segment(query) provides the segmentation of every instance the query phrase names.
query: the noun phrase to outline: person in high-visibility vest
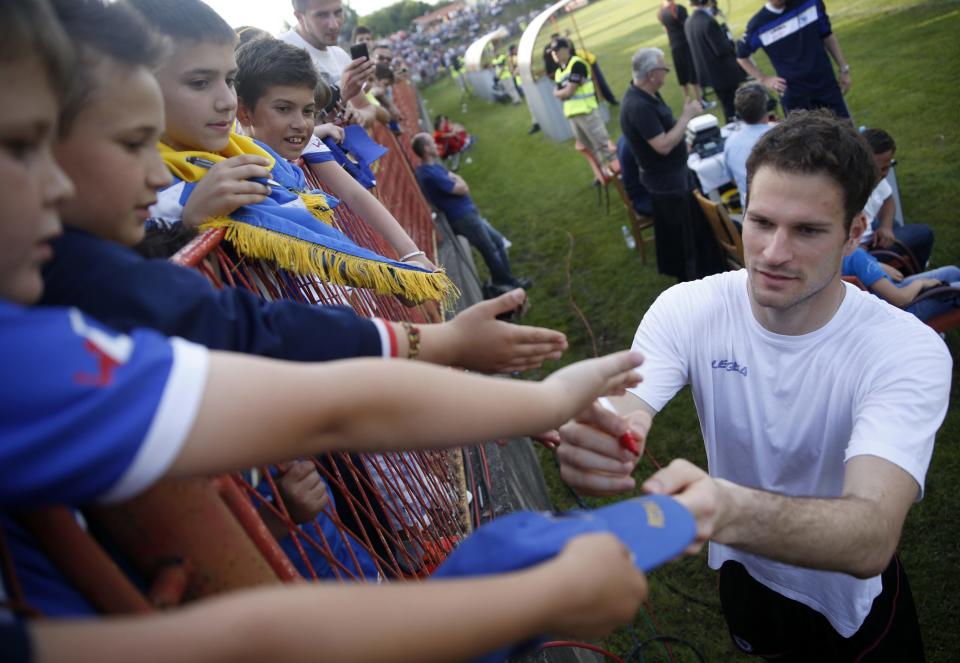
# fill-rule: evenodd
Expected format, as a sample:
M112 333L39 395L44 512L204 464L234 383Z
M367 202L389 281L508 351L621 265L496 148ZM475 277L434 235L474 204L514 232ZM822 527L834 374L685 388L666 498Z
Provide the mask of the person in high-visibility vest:
M516 44L509 46L508 55L508 62L515 87L520 97L525 99L525 94L522 87L522 83L518 65L518 48ZM533 134L540 131L540 126L528 103L528 109L530 113L532 125L527 134Z
M589 66L585 60L577 56L571 42L563 36L555 39L552 45L552 54L558 65L554 78L557 85L554 95L563 102L563 111L573 129L576 139L590 150L598 160L605 176L610 176L619 169L615 154L612 148L606 127L599 113L595 89Z
M521 104L521 100L514 82L509 59L506 53L501 53L492 60L495 73L495 79L503 91L510 97L511 101L515 105Z

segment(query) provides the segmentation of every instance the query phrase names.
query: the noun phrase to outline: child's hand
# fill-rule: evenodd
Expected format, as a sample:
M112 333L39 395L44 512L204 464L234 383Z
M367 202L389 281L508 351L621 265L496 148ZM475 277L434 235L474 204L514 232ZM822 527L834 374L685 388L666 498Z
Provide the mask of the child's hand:
M496 317L523 306L526 296L522 289L516 289L493 299L483 301L464 310L449 322L440 326L448 329L453 352L450 358L450 364L485 373L510 373L539 367L545 361L559 358L567 346L566 337L560 332L538 327L512 324Z
M414 264L429 270L433 272L438 270L437 266L424 256L417 256L406 261L406 264Z
M545 565L545 569L563 589L563 599L556 606L556 613L549 621L547 628L552 632L584 638L601 637L616 627L632 620L641 603L646 600L648 588L645 576L634 566L630 551L613 534L597 533L580 536L570 541L556 558Z
M306 460L299 460L292 463L277 465L283 473L277 482L277 488L292 520L297 524L301 524L313 521L321 511L329 506L330 502L325 484L313 463Z
M622 395L626 388L634 387L642 381L640 374L633 370L642 364L643 358L640 353L633 351L623 351L599 358L578 362L558 370L543 381L542 385L552 391L552 395L565 411L575 414L587 408L598 396L613 395Z
M316 126L314 129L314 135L321 139L328 138L332 138L337 143L342 143L345 137L344 129L332 123L325 123Z
M262 202L270 193L270 186L250 180L253 178L269 178L268 161L263 157L256 155L241 155L217 162L197 184L184 207L182 220L185 226L196 229L209 218L228 215L241 206Z

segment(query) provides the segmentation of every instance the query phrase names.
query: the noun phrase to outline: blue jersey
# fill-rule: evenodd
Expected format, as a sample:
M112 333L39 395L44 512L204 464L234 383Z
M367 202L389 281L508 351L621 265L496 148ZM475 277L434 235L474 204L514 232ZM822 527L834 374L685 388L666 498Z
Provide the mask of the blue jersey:
M98 500L121 500L140 492L161 477L175 459L193 423L206 380L208 353L204 348L179 340L170 341L155 333L138 331L128 335L114 333L72 309L26 309L0 301L0 441L0 465L4 477L0 484L0 523L6 535L8 550L28 604L48 615L79 615L92 613L92 608L37 548L31 536L8 515L12 509L47 504L77 504Z
M0 348L2 353L0 391L0 464L5 478L0 483L0 506L4 509L55 503L76 504L98 499L121 500L139 492L162 476L174 459L193 422L205 382L208 352L203 348L180 340L170 341L154 332L136 331L129 335L113 333L73 309L26 309L0 301Z
M822 0L788 0L782 13L773 12L766 5L749 21L743 37L737 44L737 58L747 58L759 48L764 49L779 76L787 81L788 90L794 94L804 94L816 92L835 85L833 69L822 41L832 33L831 24Z

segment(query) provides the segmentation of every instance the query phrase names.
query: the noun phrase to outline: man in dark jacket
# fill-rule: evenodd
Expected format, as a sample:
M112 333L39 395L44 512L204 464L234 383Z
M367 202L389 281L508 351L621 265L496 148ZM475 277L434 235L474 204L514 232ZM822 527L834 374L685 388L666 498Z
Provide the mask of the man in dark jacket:
M735 47L707 8L708 0L690 0L694 10L686 22L684 29L693 59L697 78L701 85L709 85L713 87L722 105L726 122L731 122L735 116L734 101L737 87L744 79L744 73L737 61Z

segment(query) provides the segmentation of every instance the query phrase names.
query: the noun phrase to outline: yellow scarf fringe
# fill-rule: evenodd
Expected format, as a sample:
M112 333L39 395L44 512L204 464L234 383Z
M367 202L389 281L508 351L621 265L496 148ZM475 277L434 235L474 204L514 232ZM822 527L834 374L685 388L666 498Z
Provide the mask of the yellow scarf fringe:
M385 263L343 254L311 243L225 217L216 217L208 220L200 229L225 228L225 239L235 246L241 255L273 261L281 268L304 276L313 275L334 285L364 287L384 295L399 295L416 303L439 301L449 309L461 294L443 270L431 273L399 269Z

